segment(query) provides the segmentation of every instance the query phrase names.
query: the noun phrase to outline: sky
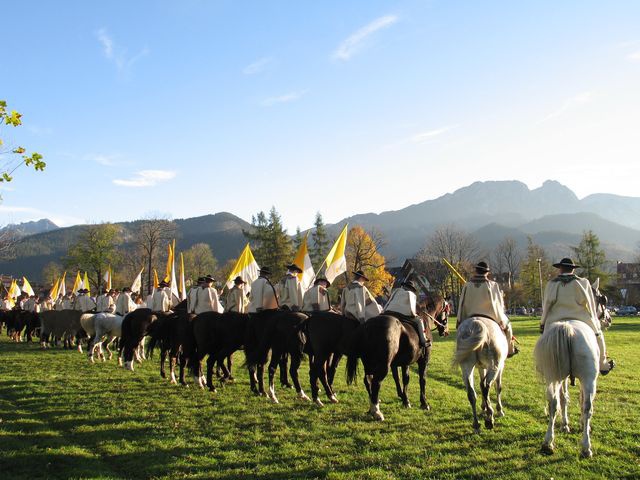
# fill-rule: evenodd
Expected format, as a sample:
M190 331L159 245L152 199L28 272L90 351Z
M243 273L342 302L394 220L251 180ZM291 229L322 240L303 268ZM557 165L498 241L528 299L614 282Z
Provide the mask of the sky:
M517 179L536 189L547 179L559 180L582 197L598 191L639 197L640 156L640 1L451 1L447 0L259 1L22 1L3 4L3 39L0 43L0 98L23 114L23 127L0 127L0 137L9 145L21 145L44 156L48 166L43 174L20 168L12 183L0 186L0 225L46 217L63 226L87 222L118 221L158 215L179 219L227 210L249 221L254 213L276 206L290 232L310 227L318 210L329 224L356 213L391 211L451 192L475 181Z

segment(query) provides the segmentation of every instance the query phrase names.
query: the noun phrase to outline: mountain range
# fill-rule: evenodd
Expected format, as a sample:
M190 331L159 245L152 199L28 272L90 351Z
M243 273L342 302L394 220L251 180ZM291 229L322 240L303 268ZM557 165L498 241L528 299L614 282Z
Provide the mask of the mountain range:
M346 223L380 231L386 238L387 244L383 251L392 266L415 254L424 244L427 238L443 225L452 224L471 233L485 250L490 250L507 236L511 236L524 248L529 236L537 243L546 248L553 259L570 254L570 246L578 244L584 230L593 230L599 237L609 259L627 261L635 258L640 240L640 198L603 194L596 194L580 199L567 187L555 181L547 181L540 187L532 190L520 181L477 182L440 197L394 211L358 214L326 227L334 235ZM37 280L44 265L51 260L60 261L85 226L58 228L47 219L9 227L26 235L18 241L15 259L0 261L0 273L29 276ZM200 242L208 243L221 264L237 256L246 241L242 233L251 227L249 223L230 213L223 212L199 217L175 220L178 228L178 249L182 250ZM139 221L121 223L125 240L131 237Z

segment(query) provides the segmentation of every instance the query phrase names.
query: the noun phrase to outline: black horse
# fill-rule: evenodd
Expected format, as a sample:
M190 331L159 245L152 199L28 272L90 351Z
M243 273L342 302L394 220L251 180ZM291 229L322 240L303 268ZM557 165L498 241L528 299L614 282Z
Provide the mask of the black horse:
M354 382L357 372L358 358L362 358L365 372L364 383L370 398L370 414L377 420L385 420L379 405L379 391L382 382L391 368L396 384L397 392L405 407L410 407L407 391L409 380L409 366L417 361L420 386L420 398L421 408L430 409L426 399L426 371L431 351L431 334L428 328L428 344L426 348L420 348L418 334L413 326L392 316L384 314L369 320L359 327L353 337L352 350L347 362L347 380L349 384ZM430 297L425 306L425 316L435 324L441 337L449 332L444 300L440 297ZM398 368L402 369L403 386L401 388L398 374Z
M275 403L279 403L276 396L274 381L276 371L288 355L291 361L289 371L290 375L299 398L305 400L309 400L299 383L298 370L304 356L306 337L304 331L308 317L303 313L284 310L273 310L251 315L247 323L245 339L245 353L249 372L252 391L258 394L264 394L264 367L271 353L268 367L269 379L269 389L266 395Z
M221 372L220 380L222 384L233 380L231 359L233 354L244 347L247 327L250 315L233 312L220 313L214 312L206 312L196 316L192 322L192 328L195 344L195 348L189 358L189 363L192 373L202 388L205 382L210 391L216 390L213 380L213 369L216 364ZM206 381L202 382L201 371L201 362L208 354Z
M324 388L327 396L332 403L339 402L332 387L337 367L343 355L348 355L352 337L359 325L358 321L333 312L319 312L312 315L307 322L307 327L310 361L310 367L309 371L312 396L313 401L319 406L324 406L318 396L319 392L318 379Z
M125 368L133 371L133 358L135 352L145 336L149 334L150 327L156 321L158 317L151 309L145 308L141 308L128 313L124 318L122 324L121 336L119 348L120 354L125 363Z
M177 383L175 373L175 365L179 363L179 381L181 385L186 385L185 376L185 369L187 361L195 347L195 341L193 335L191 321L193 317L187 311L187 304L186 300L174 306L172 314L161 316L148 328L150 339L148 347L150 358L157 344L161 351L160 366L160 374L162 378L166 378L165 365L167 356L169 357L170 383Z

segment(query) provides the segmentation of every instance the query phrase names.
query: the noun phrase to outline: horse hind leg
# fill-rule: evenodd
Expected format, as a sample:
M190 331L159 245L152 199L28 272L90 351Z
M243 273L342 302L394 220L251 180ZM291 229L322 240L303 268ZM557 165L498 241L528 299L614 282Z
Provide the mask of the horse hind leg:
M570 429L568 412L569 396L568 382L569 382L568 378L561 383L560 396L560 404L562 423L562 431L565 433L570 433L571 429Z
M337 364L342 356L335 354L330 356L325 362L323 362L321 370L319 372L320 376L320 380L331 403L338 403L338 399L332 387L333 381L337 367Z
M378 421L384 421L384 416L380 409L379 393L381 387L381 383L388 373L389 367L385 365L385 367L380 369L380 371L373 375L371 383L370 408L370 412L374 419Z
M493 368L488 370L487 374L481 382L481 388L483 399L483 403L485 407L485 427L488 429L492 429L494 426L494 411L491 403L490 396L490 389L496 378L499 373L499 368Z
M554 434L555 420L559 405L559 401L561 384L556 382L547 385L547 391L546 391L548 403L549 415L549 420L548 427L542 447L542 453L547 454L552 454L554 451Z
M396 366L392 366L391 369L392 376L394 380L396 391L398 397L403 403L403 405L405 401L402 388L401 385L399 375L399 368Z
M591 441L590 437L591 431L591 420L593 412L593 403L595 398L596 388L596 383L594 378L591 382L583 382L581 379L581 388L583 396L582 407L582 416L583 420L582 424L583 430L581 456L584 458L591 458L593 454L591 447Z
M312 395L312 400L319 408L324 406L323 402L319 399L319 392L318 381L319 377L318 372L320 368L318 365L320 362L323 366L325 363L320 361L317 355L311 355L309 361L309 375L310 387Z
M497 415L504 418L505 414L501 396L502 392L502 377L504 369L505 368L501 368L498 373L496 377L495 383L496 387L496 405Z
M294 385L294 387L298 395L298 399L305 401L310 401L310 398L306 395L301 386L299 379L298 372L301 362L301 358L292 355L291 359L289 372Z
M403 391L403 406L406 408L411 408L411 406L408 395L408 386L410 381L409 366L403 366L402 369Z
M428 363L428 356L427 358L423 358L418 361L419 387L420 385L420 402L422 410L430 410L430 406L426 398L426 375Z
M467 391L467 397L471 406L473 414L473 428L475 433L480 433L480 425L478 419L476 402L477 402L475 389L474 388L474 380L473 376L474 370L474 365L470 363L465 364L461 365L462 369L463 382Z
M268 390L267 395L270 400L274 403L279 403L275 391L275 376L281 356L279 352L273 351L271 359L268 366Z

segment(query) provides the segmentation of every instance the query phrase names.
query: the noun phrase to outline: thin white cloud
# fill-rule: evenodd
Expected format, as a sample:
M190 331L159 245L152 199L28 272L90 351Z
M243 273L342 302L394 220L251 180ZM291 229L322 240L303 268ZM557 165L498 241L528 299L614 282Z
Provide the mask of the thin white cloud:
M127 49L118 46L105 28L101 28L95 32L96 37L103 49L103 53L105 57L116 66L117 70L121 73L128 71L138 60L148 54L150 52L146 47L136 54L132 56L129 55Z
M627 55L627 59L634 62L640 62L640 51L636 51Z
M560 116L572 109L591 102L594 96L594 92L588 91L579 94L567 99L562 105L562 106L545 117L545 118L538 123L542 123Z
M273 61L273 57L264 57L248 65L243 68L243 74L248 75L253 75L261 73L267 69Z
M414 135L410 139L411 142L416 143L423 143L427 141L431 140L448 132L457 127L457 125L451 125L425 131Z
M176 175L176 171L160 170L141 170L143 171L136 172L132 179L114 179L113 182L116 185L126 187L150 187L173 179Z
M12 214L15 213L37 213L41 211L31 207L5 205L0 205L0 213Z
M281 95L267 98L262 101L261 104L264 107L270 107L276 105L276 104L287 103L299 100L301 98L309 91L307 90L303 90L299 91L295 91L291 92Z
M342 42L332 54L332 59L347 61L356 53L361 49L366 39L376 32L392 25L398 21L398 17L395 15L385 15L374 20L356 31Z
M116 167L125 165L126 163L121 161L121 155L117 154L89 154L85 156L85 160L91 161L103 166L108 167Z

